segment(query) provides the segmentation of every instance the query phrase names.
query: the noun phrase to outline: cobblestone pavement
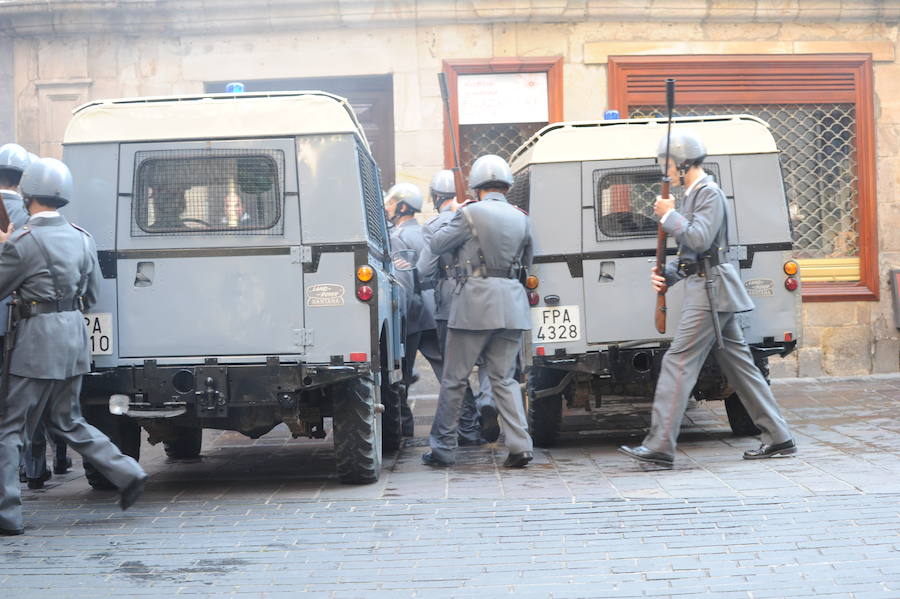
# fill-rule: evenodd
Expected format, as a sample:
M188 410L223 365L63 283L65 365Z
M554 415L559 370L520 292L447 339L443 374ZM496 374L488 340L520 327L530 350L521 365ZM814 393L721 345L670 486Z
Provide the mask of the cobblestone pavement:
M900 587L900 376L825 381L797 380L776 383L775 391L795 431L801 450L799 457L759 462L741 461L740 452L759 443L756 439L731 437L721 404L700 405L689 410L673 471L645 470L614 450L620 443L639 441L646 423L648 406L616 401L592 418L572 418L560 447L536 452L536 461L523 471L501 469L506 450L493 445L462 450L457 467L432 471L419 463L435 400L420 396L416 406L418 439L386 460L382 480L371 486L342 486L335 480L329 442L292 441L281 428L254 442L235 433L207 431L202 460L168 464L160 448L145 446L142 462L152 475L145 498L126 513L119 512L114 494L89 490L78 463L72 473L52 479L45 490L24 492L27 535L0 539L0 593L4 598L129 597L319 597L698 597L754 599L790 597L899 598Z

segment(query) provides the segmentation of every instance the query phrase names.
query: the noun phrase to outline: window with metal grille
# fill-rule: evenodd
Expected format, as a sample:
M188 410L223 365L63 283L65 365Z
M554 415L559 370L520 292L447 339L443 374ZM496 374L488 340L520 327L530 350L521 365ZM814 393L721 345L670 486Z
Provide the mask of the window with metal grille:
M744 104L740 105L694 105L677 107L677 116L699 116L713 114L753 114L769 124L779 150L785 178L785 187L792 223L794 250L797 258L839 258L858 257L857 173L854 139L855 107L851 104L810 104L776 105ZM654 106L633 106L629 115L635 118L656 116L666 109Z
M520 146L547 123L504 123L469 125L460 125L460 140L461 156L464 172L468 173L474 160L481 156L488 154L494 154L506 159Z
M357 150L360 167L360 173L367 229L370 242L380 250L385 250L386 230L386 225L383 204L383 198L379 182L377 167L369 155L359 144Z
M609 57L609 105L632 117L663 115L665 102L665 78L677 79L675 115L745 113L760 117L769 124L780 152L796 252L801 265L804 301L878 300L880 287L879 283L872 57L864 54L839 55L622 56Z
M514 181L512 189L507 194L507 199L510 203L527 212L529 211L530 193L530 167L522 170L514 175Z
M635 167L593 170L594 201L596 220L596 241L612 239L630 239L656 236L658 224L654 216L653 207L656 198L661 192L661 172L658 166ZM708 163L703 165L705 171L712 176L715 181L719 181L718 164ZM679 205L683 198L683 189L673 186L671 194Z
M131 236L182 235L282 235L284 230L282 215L283 205L284 153L277 150L205 150L169 150L138 152L135 158L135 186L132 205Z

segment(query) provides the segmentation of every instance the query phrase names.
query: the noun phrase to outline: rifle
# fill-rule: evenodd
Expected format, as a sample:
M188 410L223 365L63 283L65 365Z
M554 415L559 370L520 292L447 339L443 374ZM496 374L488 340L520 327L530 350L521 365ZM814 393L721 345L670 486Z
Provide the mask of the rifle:
M666 81L666 100L668 116L666 150L661 189L661 197L667 200L670 196L670 187L671 181L668 175L669 147L672 119L675 97L675 79L669 77ZM660 223L657 234L656 263L655 270L658 275L664 276L666 255L667 235ZM666 333L666 287L657 293L655 313L655 325L658 332L662 334Z
M6 232L10 225L10 218L4 202L0 199L0 231Z
M464 202L466 197L465 188L462 184L463 176L458 148L455 136L455 129L450 106L448 88L445 73L439 72L437 75L446 118L451 141L454 163L454 167L451 169L455 175L454 180L456 188L456 200L460 203Z
M17 321L16 316L19 300L17 293L13 292L11 296L10 301L7 305L7 327L3 342L2 374L0 372L0 417L5 416L7 404L7 397L9 392L10 376L9 372L13 349L14 351L17 326Z

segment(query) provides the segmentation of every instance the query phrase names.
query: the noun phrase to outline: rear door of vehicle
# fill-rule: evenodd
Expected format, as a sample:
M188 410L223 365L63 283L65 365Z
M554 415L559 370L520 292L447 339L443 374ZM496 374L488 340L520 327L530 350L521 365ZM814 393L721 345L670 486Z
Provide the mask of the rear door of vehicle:
M119 348L121 358L205 357L242 356L252 361L264 360L267 355L302 355L305 341L303 325L303 275L297 195L298 191L293 139L121 144L117 218L117 276Z
M588 344L603 344L627 341L671 339L675 331L681 306L682 294L679 286L671 287L666 296L668 313L666 334L659 334L654 325L656 298L649 281L650 271L655 262L657 222L653 212L653 204L660 191L661 170L653 159L585 162L581 179L583 183L582 204L583 283L586 309L585 332ZM730 196L730 172L727 158L709 158L709 171ZM675 241L669 238L667 261L674 255ZM673 186L672 190L679 207L681 200L681 189Z

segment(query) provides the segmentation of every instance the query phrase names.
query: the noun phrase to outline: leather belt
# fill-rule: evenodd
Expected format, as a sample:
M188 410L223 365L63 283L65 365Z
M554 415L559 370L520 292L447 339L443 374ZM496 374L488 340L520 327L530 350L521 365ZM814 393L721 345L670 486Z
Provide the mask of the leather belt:
M17 309L20 319L26 319L36 315L66 312L73 311L82 311L82 298L78 296L56 300L35 302L37 301L24 301L18 305Z

